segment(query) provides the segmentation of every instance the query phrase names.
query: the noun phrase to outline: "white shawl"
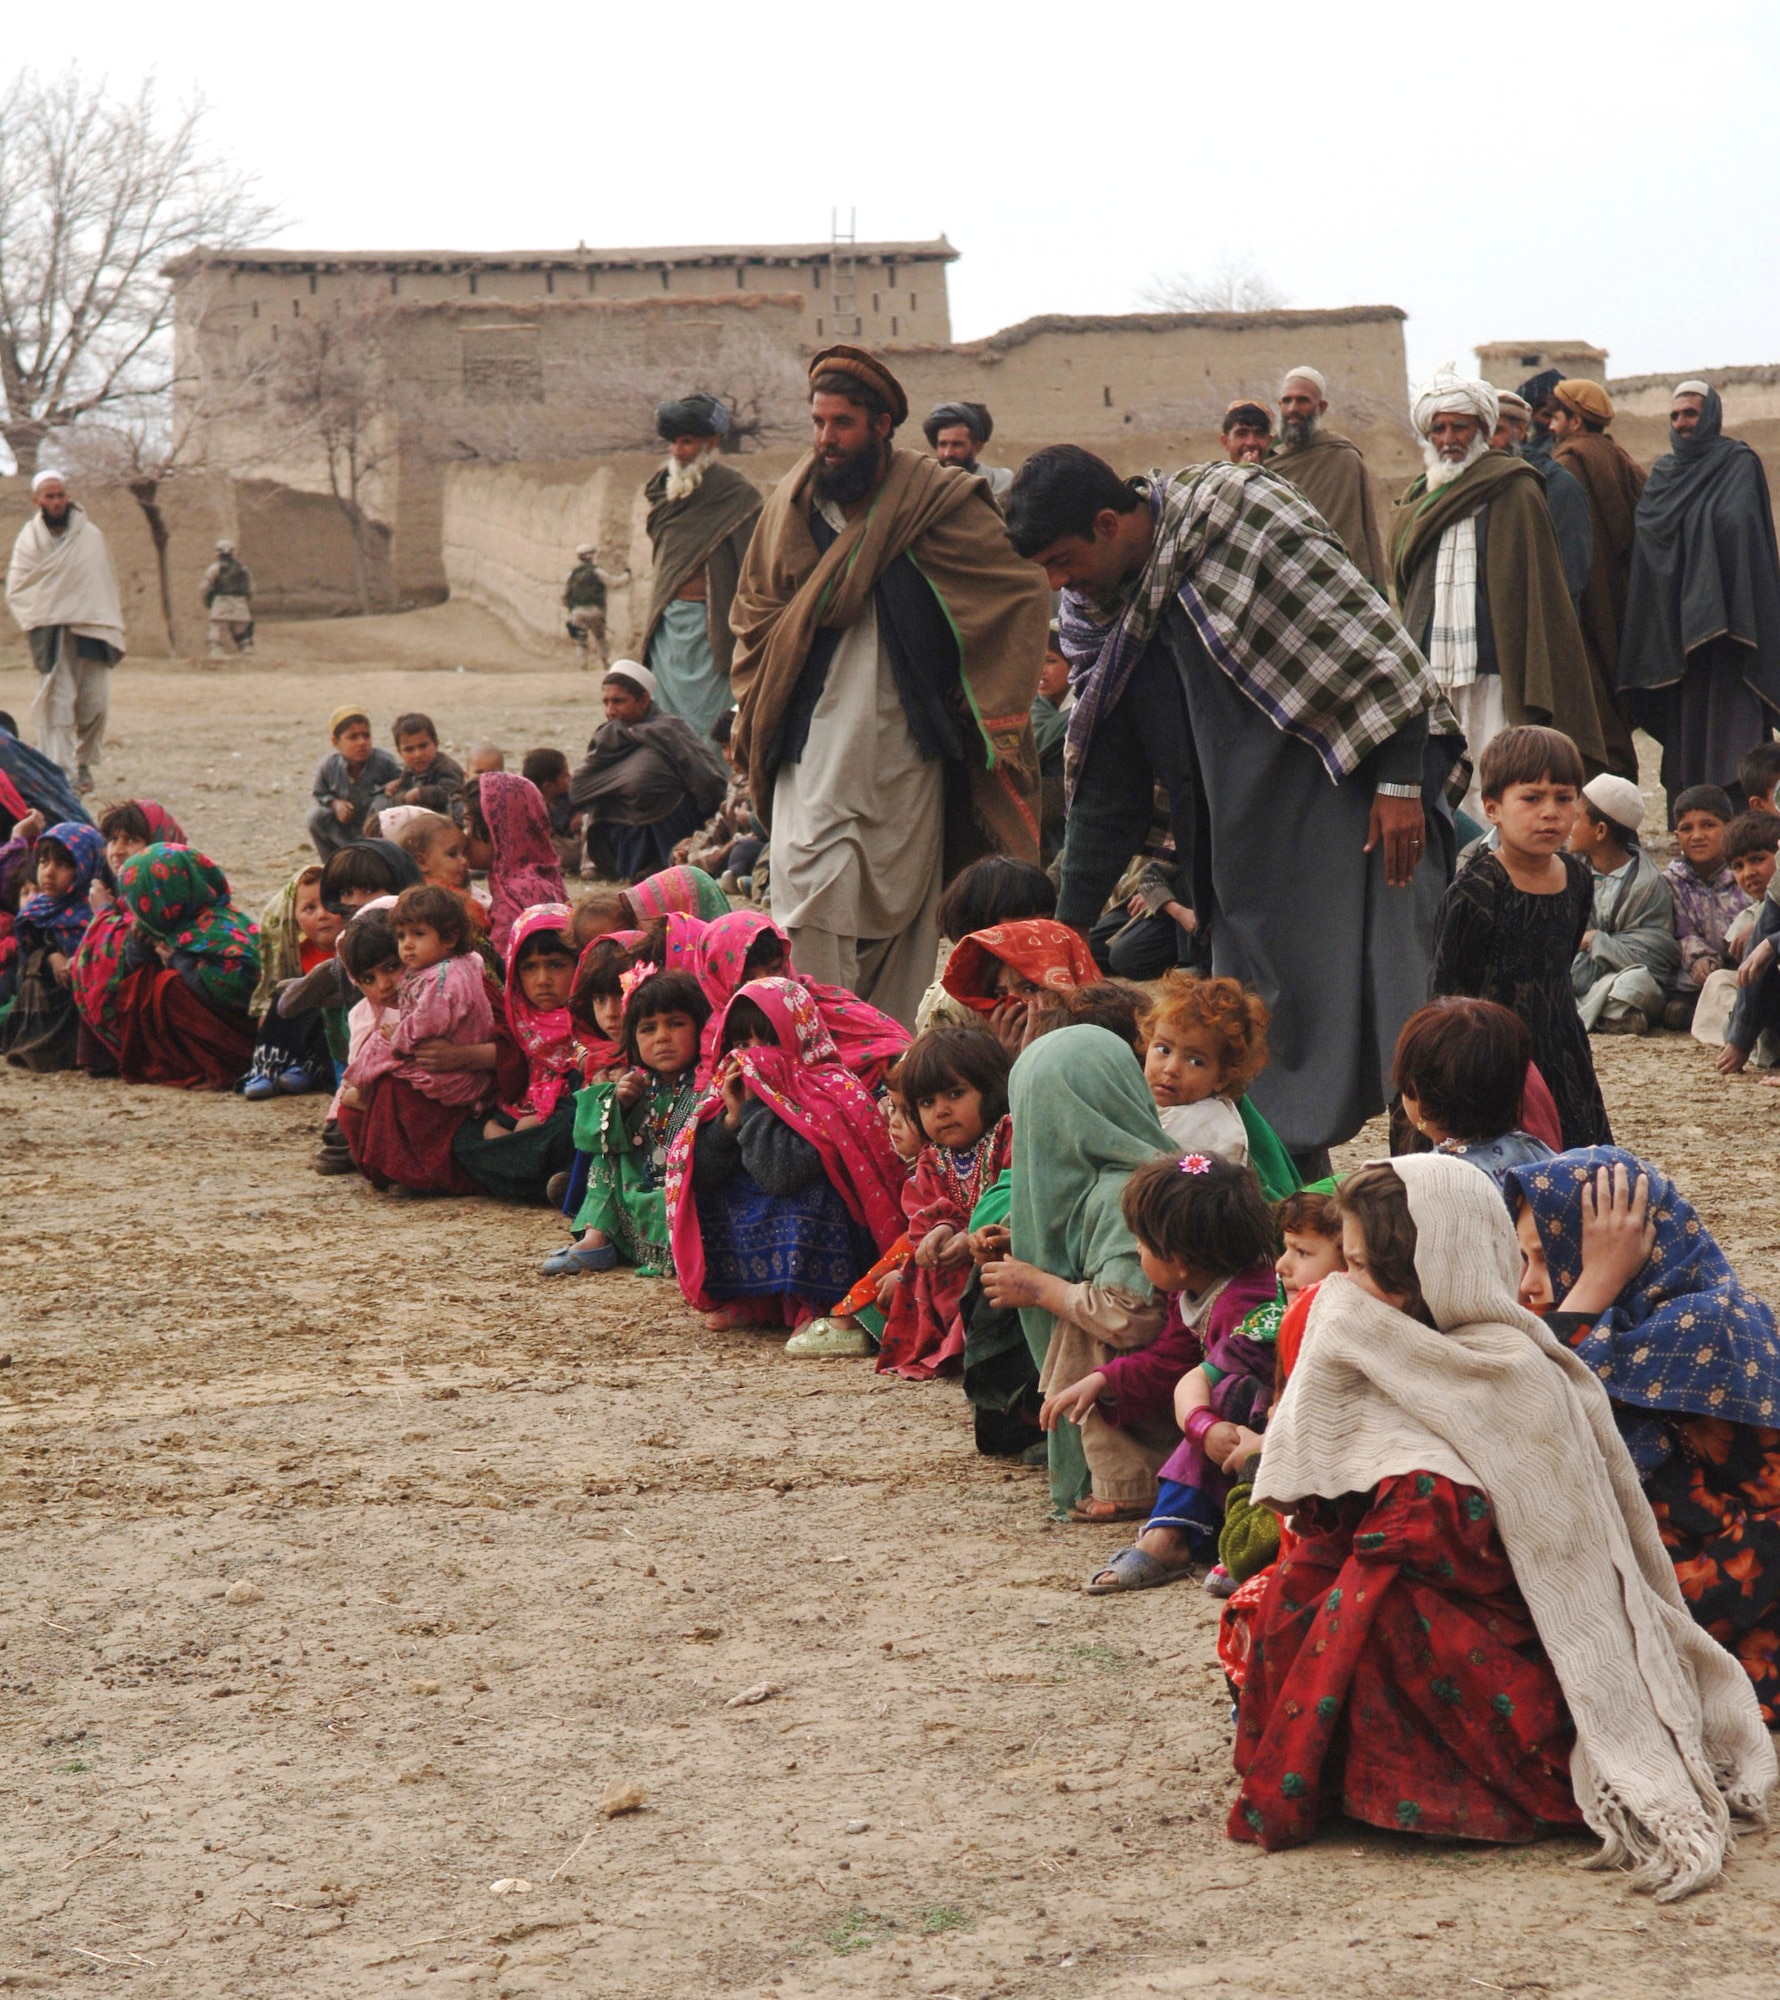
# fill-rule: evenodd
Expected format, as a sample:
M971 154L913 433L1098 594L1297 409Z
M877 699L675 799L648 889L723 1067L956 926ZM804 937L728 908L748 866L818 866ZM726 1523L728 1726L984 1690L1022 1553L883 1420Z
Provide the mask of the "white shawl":
M1482 1490L1578 1732L1570 1775L1579 1810L1605 1845L1591 1866L1630 1868L1632 1884L1668 1901L1706 1885L1720 1875L1735 1818L1763 1824L1777 1763L1748 1675L1688 1614L1649 1507L1598 1378L1515 1300L1520 1258L1513 1229L1494 1183L1464 1162L1436 1154L1391 1161L1405 1185L1417 1234L1416 1275L1439 1332L1377 1301L1344 1275L1325 1280L1313 1305L1296 1369L1267 1428L1254 1497L1283 1508L1304 1497L1366 1491L1386 1477L1427 1469Z
M17 623L26 631L47 626L72 626L81 635L105 640L120 653L124 650L123 619L119 594L104 536L81 508L70 506L67 526L60 535L52 533L38 513L21 529L13 547L6 586L7 605Z

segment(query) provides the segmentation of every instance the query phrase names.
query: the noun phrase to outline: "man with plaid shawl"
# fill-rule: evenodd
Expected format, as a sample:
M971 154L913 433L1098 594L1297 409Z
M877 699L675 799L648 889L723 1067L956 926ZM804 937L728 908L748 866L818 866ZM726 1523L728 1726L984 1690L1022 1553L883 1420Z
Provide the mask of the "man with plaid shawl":
M1249 1092L1301 1165L1312 1165L1384 1107L1396 1033L1427 996L1435 912L1452 871L1455 839L1443 789L1460 747L1455 726L1414 643L1297 489L1261 466L1209 465L1127 481L1080 447L1056 446L1032 456L1018 474L1006 508L1011 541L1064 592L1059 624L1077 698L1065 753L1070 801L1057 918L1086 931L1147 828L1153 783L1165 791L1198 922L1210 930L1213 968L1256 990L1271 1008L1270 1063Z

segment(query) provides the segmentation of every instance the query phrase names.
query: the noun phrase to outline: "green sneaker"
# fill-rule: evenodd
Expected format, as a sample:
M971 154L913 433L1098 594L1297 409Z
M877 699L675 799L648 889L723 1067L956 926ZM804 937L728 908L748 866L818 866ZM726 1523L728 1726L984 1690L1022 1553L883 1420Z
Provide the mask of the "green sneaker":
M794 1357L864 1356L872 1351L871 1344L863 1329L851 1321L820 1317L811 1321L787 1340L784 1352Z

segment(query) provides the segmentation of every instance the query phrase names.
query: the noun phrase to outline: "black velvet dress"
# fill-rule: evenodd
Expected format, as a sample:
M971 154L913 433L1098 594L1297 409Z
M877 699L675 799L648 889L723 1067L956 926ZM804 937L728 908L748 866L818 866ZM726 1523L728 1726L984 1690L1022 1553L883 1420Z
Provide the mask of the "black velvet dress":
M1568 879L1563 892L1541 896L1518 889L1496 853L1481 854L1448 886L1439 914L1433 982L1436 995L1461 995L1496 1002L1519 1015L1531 1034L1533 1059L1556 1101L1566 1149L1612 1143L1608 1120L1571 982L1571 964L1593 914L1592 872L1584 858L1564 850L1559 855Z

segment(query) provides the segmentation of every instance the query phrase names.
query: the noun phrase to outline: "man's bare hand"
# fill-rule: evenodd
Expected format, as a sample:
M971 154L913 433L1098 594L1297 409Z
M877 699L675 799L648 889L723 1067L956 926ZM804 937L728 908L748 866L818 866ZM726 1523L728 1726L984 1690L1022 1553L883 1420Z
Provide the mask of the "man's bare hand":
M1425 817L1420 800L1376 795L1372 802L1365 853L1369 854L1383 845L1387 885L1394 887L1408 886L1423 857L1426 839Z

